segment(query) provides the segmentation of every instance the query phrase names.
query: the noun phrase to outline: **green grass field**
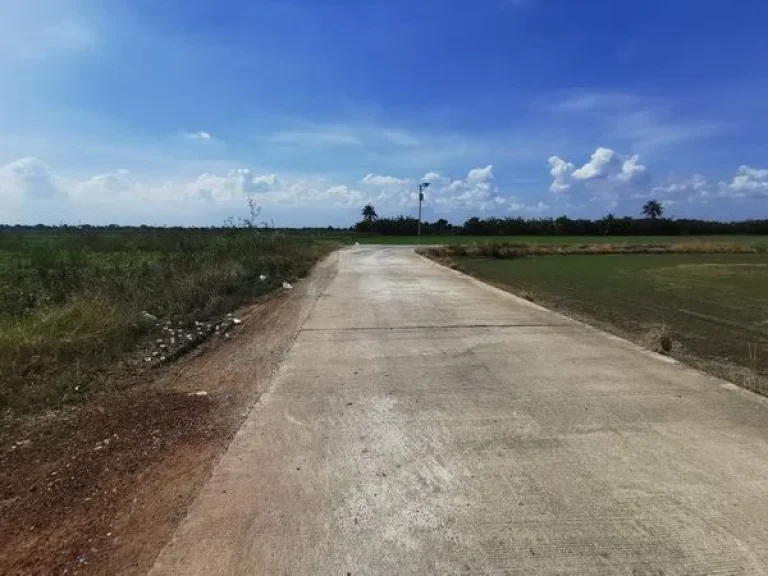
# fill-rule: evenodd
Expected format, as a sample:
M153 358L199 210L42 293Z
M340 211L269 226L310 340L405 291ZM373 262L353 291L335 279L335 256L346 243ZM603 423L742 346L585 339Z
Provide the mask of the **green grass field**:
M762 388L768 375L768 254L567 255L504 259L458 257L454 259L460 269L487 281L503 286L536 302L606 328L652 348L657 347L660 334L667 334L672 342L672 355L692 364L755 389Z
M317 259L331 249L331 245L321 246L307 238L295 238L279 233L236 228L215 230L118 229L114 230L4 230L0 235L0 415L29 411L85 397L89 392L113 386L123 372L120 366L145 361L138 348L167 335L160 323L175 327L172 345L182 346L179 330L186 329L183 342L200 336L197 322L214 319L308 272Z
M502 243L519 244L535 243L540 244L588 244L605 243L664 244L701 241L712 242L761 242L768 243L768 237L760 236L731 236L727 235L717 236L507 236L431 235L422 237L421 245L481 244L498 244ZM418 240L416 236L348 236L346 240L362 244L405 245L416 245Z

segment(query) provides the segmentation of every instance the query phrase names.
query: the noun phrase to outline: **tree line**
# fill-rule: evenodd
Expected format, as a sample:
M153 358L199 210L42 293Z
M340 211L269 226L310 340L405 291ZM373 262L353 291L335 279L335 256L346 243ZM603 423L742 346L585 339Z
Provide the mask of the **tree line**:
M486 218L472 217L460 225L453 225L443 218L433 222L422 222L421 229L423 235L439 234L474 235L490 236L497 235L688 235L733 234L753 235L768 234L768 219L726 222L694 219L672 219L663 217L663 206L658 201L650 201L643 207L642 218L620 217L610 214L598 219L574 219L564 216L553 218L490 217ZM379 218L373 206L369 204L362 210L362 220L354 226L357 233L379 235L415 235L418 222L417 218L402 216L391 218Z

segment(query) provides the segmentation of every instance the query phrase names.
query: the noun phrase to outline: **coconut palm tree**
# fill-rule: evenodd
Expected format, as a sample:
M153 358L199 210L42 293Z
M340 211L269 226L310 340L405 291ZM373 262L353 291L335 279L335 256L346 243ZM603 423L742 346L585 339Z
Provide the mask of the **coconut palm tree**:
M659 201L655 200L650 200L643 206L642 210L642 214L648 218L654 220L660 218L663 214L664 211L663 206Z
M373 205L369 203L365 206L362 210L363 221L369 223L374 221L378 219L378 216Z

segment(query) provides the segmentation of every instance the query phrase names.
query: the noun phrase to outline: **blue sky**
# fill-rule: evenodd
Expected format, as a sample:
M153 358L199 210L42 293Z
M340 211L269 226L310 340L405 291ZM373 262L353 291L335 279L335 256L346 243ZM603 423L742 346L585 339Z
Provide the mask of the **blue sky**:
M424 217L463 221L467 216L569 216L636 215L647 198L662 199L670 216L726 219L768 217L768 39L768 4L759 0L646 0L638 3L613 0L298 0L292 1L124 0L1 0L0 11L0 221L8 222L219 224L228 216L245 215L247 197L262 207L261 218L282 225L350 225L366 202L373 202L381 216L414 212L417 183L431 181Z

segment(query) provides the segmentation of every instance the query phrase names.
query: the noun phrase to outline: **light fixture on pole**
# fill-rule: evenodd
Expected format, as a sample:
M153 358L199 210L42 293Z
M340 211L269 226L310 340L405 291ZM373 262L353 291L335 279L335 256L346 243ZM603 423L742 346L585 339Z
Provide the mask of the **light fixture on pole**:
M420 244L421 231L422 211L422 203L424 199L423 191L431 185L427 182L426 182L419 185L419 208L418 215L417 238L417 244Z

